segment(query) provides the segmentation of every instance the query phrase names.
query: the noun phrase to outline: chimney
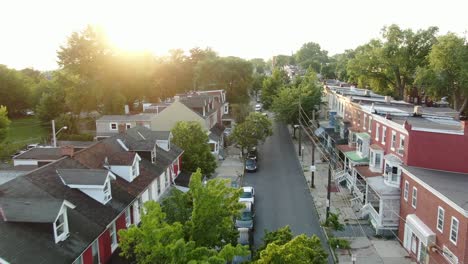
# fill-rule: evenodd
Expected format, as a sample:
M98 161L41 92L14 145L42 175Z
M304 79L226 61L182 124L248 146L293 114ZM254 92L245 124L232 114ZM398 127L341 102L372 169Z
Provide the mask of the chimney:
M125 105L124 108L125 115L128 115L130 113L129 109L129 105Z
M422 116L422 107L420 106L414 106L414 109L413 116Z
M118 133L121 134L125 133L126 132L126 128L125 124L118 124Z
M384 99L385 103L390 104L392 100L392 97L390 96L385 96Z
M60 152L62 156L66 156L73 157L74 153L74 147L71 145L68 145L60 147Z
M180 100L180 96L176 95L175 97L174 95L174 101L177 102Z

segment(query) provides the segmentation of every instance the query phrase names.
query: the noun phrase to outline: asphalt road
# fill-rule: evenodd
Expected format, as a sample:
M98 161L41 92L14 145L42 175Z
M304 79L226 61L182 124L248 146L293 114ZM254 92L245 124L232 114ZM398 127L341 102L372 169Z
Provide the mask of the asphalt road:
M258 147L259 152L258 157L258 171L254 173L247 173L244 179L244 186L254 186L256 191L255 200L255 218L254 247L261 245L265 229L268 230L275 230L288 224L295 235L302 234L312 235L315 234L322 240L324 246L327 248L323 233L321 231L317 213L313 204L313 200L301 171L301 167L294 149L291 137L285 125L274 121L273 126L273 136L269 137L264 143ZM330 258L328 263L333 263Z

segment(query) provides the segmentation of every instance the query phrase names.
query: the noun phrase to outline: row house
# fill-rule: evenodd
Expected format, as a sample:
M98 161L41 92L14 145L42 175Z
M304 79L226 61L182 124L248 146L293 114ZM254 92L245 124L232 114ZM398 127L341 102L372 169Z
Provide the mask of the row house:
M159 136L145 127L135 127L122 134L107 138L77 152L71 152L55 161L0 185L0 263L109 263L118 247L119 240L118 231L140 223L143 203L150 200L159 200L169 189L173 180L180 174L182 150L170 142L158 141Z
M334 125L337 140L347 140L347 144L336 144L344 163L335 175L336 181L345 185L353 193L352 205L364 217L368 216L377 233L397 234L405 247L419 263L465 263L467 258L466 204L468 204L468 167L465 153L468 146L468 122L457 120L457 112L446 107L425 107L394 100L387 96L380 96L362 89L333 87L325 87L325 93L329 106L328 116ZM437 228L436 219L440 222L450 221L445 235ZM418 199L423 201L420 211L416 207Z
M226 94L224 90L211 90L207 91L198 91L179 94L163 102L155 104L144 104L144 109L145 113L136 115L104 116L96 121L97 137L104 138L113 135L130 128L134 127L136 123L128 121L137 117L141 118L145 117L147 121L144 124L138 123L147 127L154 131L171 131L177 122L182 121L191 121L199 123L202 128L206 130L209 137L209 144L213 155L218 156L223 156L222 150L224 145L224 126L232 126L232 119L229 115L229 105L226 99ZM112 131L108 130L112 127ZM118 122L115 120L122 120Z

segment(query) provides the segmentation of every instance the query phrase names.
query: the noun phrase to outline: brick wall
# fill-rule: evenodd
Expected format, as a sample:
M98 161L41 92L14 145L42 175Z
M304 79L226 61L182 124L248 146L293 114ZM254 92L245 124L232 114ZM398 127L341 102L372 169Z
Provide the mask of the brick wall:
M399 235L400 240L404 241L405 221L407 214L414 214L424 222L436 235L436 244L441 248L445 246L458 257L459 263L466 263L468 250L467 251L468 225L468 219L429 190L426 189L403 172L402 174L401 189L401 197ZM450 240L450 232L452 215L459 220L459 228L457 245L454 245ZM445 211L443 233L437 230L437 225L438 207L441 206ZM429 255L431 260L430 263L440 264L441 263L448 263L443 256L438 253L430 252ZM411 205L412 199L412 193L413 187L417 187L417 205L415 210ZM404 200L404 186L406 180L409 184L409 191L407 201Z

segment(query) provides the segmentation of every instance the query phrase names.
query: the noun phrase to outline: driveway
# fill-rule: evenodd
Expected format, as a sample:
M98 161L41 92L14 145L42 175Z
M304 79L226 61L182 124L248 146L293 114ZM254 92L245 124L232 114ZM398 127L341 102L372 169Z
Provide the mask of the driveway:
M302 174L300 164L295 153L292 141L286 126L283 123L273 122L273 136L269 137L264 143L258 147L259 152L258 171L255 173L247 173L244 178L244 186L254 186L256 190L255 205L256 214L255 219L254 246L258 247L262 242L264 230L275 230L288 224L295 235L301 234L305 234L309 236L315 234L320 238L325 248L328 248L326 241L322 232L315 207L304 177ZM333 263L332 258L329 256L329 263Z

